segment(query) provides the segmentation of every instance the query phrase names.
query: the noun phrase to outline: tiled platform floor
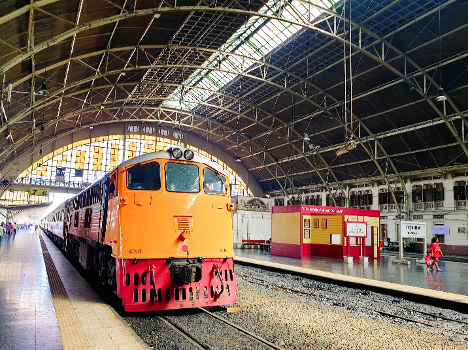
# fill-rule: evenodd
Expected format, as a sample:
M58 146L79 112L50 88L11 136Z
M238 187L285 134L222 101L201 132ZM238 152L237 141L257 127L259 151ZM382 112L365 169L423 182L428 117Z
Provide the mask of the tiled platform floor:
M0 349L63 349L61 340L42 252L37 234L28 233L24 230L19 230L16 236L2 238L0 244Z
M0 245L0 349L17 349L21 350L38 349L44 350L65 349L82 349L66 337L74 333L77 327L81 328L89 349L108 349L112 350L123 349L147 349L146 345L134 333L120 318L113 309L100 299L89 285L79 274L70 263L49 239L43 235L48 250L64 286L79 324L69 324L70 329L66 329L66 324L59 330L57 319L39 238L40 232L20 230L15 238L3 238Z
M468 263L452 262L444 261L442 256L439 265L443 271L438 273L434 271L427 271L426 266L422 264L417 264L415 259L410 259L411 265L400 265L391 263L398 257L390 256L381 257L380 261L370 259L367 265L356 260L350 265L344 262L340 259L336 259L321 257L313 257L309 259L300 259L277 256L272 256L270 252L262 251L258 249L235 249L235 256L236 256L288 265L338 274L394 283L464 295L468 295Z

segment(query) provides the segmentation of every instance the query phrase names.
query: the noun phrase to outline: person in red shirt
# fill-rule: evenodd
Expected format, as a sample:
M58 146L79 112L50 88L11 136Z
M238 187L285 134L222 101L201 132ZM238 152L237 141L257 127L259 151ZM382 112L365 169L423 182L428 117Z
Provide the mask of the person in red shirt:
M431 259L432 255L430 250L427 250L426 255L424 257L426 265L428 270L431 268L432 263Z
M432 243L430 247L430 249L432 256L433 261L431 265L431 269L435 266L438 272L443 271L439 268L438 263L439 256L443 256L443 254L438 243L438 239L437 237L433 237L431 241Z

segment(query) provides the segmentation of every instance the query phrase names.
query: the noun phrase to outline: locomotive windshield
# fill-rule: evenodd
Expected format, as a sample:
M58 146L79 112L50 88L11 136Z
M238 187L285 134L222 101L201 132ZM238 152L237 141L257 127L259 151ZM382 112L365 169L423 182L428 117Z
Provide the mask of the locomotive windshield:
M161 188L160 173L160 164L156 162L152 162L141 165L137 165L127 170L127 188L134 190L158 190Z
M166 176L166 187L167 191L174 192L179 192L196 193L200 191L199 169L197 165L191 164L175 163L171 162L166 164L165 168Z
M210 194L222 195L226 195L227 191L226 186L226 180L223 176L216 172L208 168L204 168L203 172L204 182L204 189L205 193Z

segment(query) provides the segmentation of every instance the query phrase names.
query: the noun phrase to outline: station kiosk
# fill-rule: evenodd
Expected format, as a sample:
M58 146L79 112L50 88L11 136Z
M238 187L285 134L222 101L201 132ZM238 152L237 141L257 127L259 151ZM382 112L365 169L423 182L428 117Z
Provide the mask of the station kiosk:
M277 255L300 258L314 256L321 256L337 258L350 257L357 260L361 257L376 258L380 257L379 241L380 215L379 211L375 210L306 205L292 205L290 206L273 206L272 211L272 236L271 251L272 255Z

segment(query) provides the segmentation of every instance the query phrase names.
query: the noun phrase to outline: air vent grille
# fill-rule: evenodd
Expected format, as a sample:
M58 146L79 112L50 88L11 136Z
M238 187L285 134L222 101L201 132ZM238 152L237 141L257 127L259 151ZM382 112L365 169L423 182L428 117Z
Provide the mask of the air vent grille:
M193 227L193 218L190 216L177 216L175 217L176 225L176 229L179 231L191 231Z

